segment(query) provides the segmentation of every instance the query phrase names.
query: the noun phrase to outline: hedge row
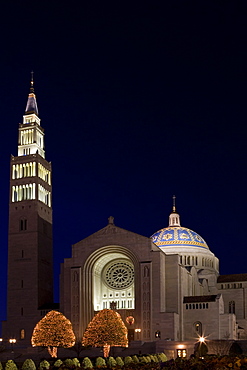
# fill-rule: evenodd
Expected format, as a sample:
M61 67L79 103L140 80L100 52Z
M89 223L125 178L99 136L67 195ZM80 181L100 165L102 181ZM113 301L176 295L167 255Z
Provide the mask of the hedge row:
M99 368L101 367L106 368L120 368L128 366L133 366L138 364L142 365L149 364L158 364L167 361L167 356L163 353L151 355L141 356L137 356L115 357L110 357L106 359L101 357L97 357L94 361L87 357L84 358L81 363L77 358L62 360L58 359L53 363L46 360L41 361L38 366L38 370L57 370L76 369L81 368L86 369ZM37 370L34 361L31 359L26 359L20 368L22 370ZM0 363L0 370L18 370L16 363L12 360L8 360L4 366Z

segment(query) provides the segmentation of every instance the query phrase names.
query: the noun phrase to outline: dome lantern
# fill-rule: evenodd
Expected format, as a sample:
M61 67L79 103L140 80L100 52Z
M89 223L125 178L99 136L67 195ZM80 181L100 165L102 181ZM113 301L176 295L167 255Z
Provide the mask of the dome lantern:
M172 212L169 216L169 227L180 226L181 226L180 223L180 217L178 213L176 211L176 206L175 202L176 198L174 194L173 197L173 205Z

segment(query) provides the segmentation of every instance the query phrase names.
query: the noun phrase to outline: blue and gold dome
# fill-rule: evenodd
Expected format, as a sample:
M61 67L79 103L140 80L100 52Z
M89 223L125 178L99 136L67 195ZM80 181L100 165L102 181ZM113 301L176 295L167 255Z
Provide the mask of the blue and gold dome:
M199 251L203 252L203 251L211 253L207 244L203 238L200 235L193 231L180 225L180 215L176 212L175 199L175 195L173 198L173 208L172 212L169 217L169 226L158 231L151 236L152 242L163 250L169 253L185 252L190 250L191 252L195 247Z
M151 236L153 242L159 247L179 247L183 246L200 248L209 249L204 239L200 235L193 231L187 228L179 226L169 226L158 231Z

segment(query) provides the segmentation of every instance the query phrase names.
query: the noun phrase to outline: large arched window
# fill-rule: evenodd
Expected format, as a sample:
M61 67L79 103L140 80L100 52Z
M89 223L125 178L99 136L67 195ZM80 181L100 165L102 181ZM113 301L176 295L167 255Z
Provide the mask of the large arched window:
M96 312L105 308L110 308L112 301L116 305L116 309L135 309L134 278L134 266L131 260L122 254L118 253L112 253L103 256L95 263L93 275L94 281L94 309ZM149 269L147 268L143 270L147 274L149 273ZM148 293L144 292L145 296Z

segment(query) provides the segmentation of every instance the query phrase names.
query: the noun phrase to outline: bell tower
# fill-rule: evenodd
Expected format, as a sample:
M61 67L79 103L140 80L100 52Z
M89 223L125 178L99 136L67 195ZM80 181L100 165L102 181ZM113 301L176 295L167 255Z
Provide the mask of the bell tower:
M3 326L3 337L8 338L15 338L18 344L31 345L30 340L34 326L51 307L53 302L53 276L52 253L52 197L51 174L51 164L45 160L44 139L44 129L41 127L34 87L33 75L32 73L30 91L28 98L25 112L23 116L23 123L19 123L18 148L18 156L11 156L10 169L9 229L8 234L8 255L7 320Z

